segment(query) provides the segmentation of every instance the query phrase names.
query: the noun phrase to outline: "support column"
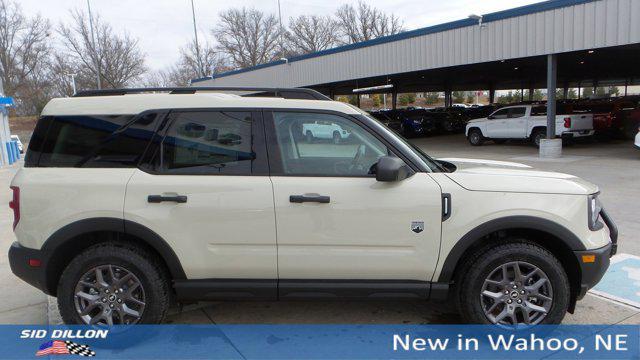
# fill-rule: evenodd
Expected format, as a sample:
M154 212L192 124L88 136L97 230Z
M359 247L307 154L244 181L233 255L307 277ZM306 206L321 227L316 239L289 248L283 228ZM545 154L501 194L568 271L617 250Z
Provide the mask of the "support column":
M492 84L489 89L489 103L492 104L494 103L495 99L495 89Z
M357 107L360 108L361 108L361 97L359 93L357 95L356 93L357 101Z
M528 99L529 101L533 101L534 97L533 98L534 94L534 90L535 90L531 84L528 90L529 94L528 92Z
M395 110L396 110L397 106L397 92L395 89L392 93L392 109Z
M547 57L547 130L546 139L540 139L539 156L541 157L552 158L561 156L562 148L562 140L555 137L556 129L555 123L556 115L556 99L557 75L557 54L549 54Z
M451 107L453 102L452 99L452 92L451 90L447 90L446 92L445 90L445 106L446 108L450 108Z

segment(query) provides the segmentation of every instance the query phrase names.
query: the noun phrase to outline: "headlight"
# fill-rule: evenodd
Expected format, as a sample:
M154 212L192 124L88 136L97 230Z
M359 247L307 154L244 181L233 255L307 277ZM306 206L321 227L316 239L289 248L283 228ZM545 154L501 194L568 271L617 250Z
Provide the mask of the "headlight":
M413 119L413 123L417 125L421 125L423 123L423 119Z
M593 231L599 230L603 228L604 224L600 221L599 222L600 217L600 213L602 209L602 205L600 201L597 197L597 193L588 197L588 221L589 229Z

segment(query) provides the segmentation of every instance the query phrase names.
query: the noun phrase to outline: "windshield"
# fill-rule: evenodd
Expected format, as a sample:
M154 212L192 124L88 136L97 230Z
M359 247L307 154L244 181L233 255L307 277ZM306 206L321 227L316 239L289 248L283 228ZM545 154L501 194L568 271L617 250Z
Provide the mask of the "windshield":
M383 128L390 133L394 134L395 138L400 142L413 151L415 155L421 159L429 168L433 172L449 172L446 168L439 163L428 155L425 152L415 145L407 140L396 132L388 128L370 114L366 113L365 116L370 119L376 122L379 126Z

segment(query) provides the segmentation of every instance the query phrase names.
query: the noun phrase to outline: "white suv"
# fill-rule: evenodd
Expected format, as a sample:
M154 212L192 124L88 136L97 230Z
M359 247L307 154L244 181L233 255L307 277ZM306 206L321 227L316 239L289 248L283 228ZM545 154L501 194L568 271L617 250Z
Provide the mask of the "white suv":
M302 131L306 138L307 142L313 142L314 139L330 139L336 144L337 144L344 140L348 139L350 134L347 130L343 129L340 125L330 121L323 121L316 121L302 124Z
M170 93L143 94L133 90L80 93L76 97L51 100L44 109L29 146L24 165L12 180L15 242L8 253L13 273L57 299L64 321L71 324L161 323L171 302L228 299L299 299L316 297L454 299L466 321L475 323L514 324L559 323L586 291L601 279L616 248L617 229L598 201L598 187L567 174L536 171L522 164L460 159L434 160L360 110L305 89L288 89L286 95L314 95L315 100L229 95L203 90L175 89ZM319 122L333 123L350 134L349 142L307 142L300 129Z

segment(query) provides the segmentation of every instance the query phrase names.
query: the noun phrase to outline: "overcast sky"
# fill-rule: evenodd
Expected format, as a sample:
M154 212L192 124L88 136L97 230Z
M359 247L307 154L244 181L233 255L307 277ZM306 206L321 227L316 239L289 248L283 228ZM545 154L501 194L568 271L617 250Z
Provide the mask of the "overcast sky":
M153 70L158 70L170 65L179 59L178 49L192 39L193 35L190 0L90 0L93 12L98 14L118 31L125 31L134 37L138 38L142 49L146 53L148 67ZM386 12L395 14L403 20L405 29L414 29L434 25L465 18L470 14L484 14L538 2L540 0L369 0L368 3ZM236 0L232 1L212 0L194 0L199 38L212 41L210 29L215 25L219 11L232 7L253 7L265 12L278 13L278 0ZM76 8L87 9L87 0L18 0L19 4L27 15L39 13L56 24L70 19L69 10ZM343 0L280 0L283 21L286 25L288 18L304 14L314 14L327 15L333 13L336 8L349 1Z

